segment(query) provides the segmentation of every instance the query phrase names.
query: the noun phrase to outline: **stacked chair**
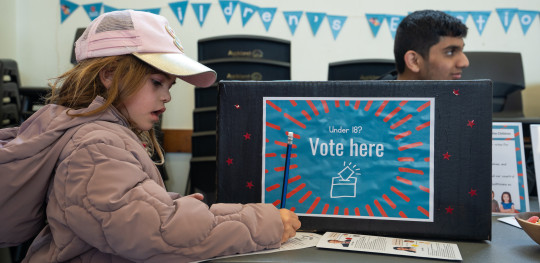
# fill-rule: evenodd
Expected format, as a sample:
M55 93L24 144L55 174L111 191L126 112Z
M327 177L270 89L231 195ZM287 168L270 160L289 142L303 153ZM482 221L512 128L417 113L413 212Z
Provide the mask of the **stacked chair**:
M195 87L195 108L193 114L192 155L190 166L189 178L186 193L192 193L198 192L205 194L205 200L209 205L215 203L217 198L216 156L217 120L218 82L222 80L251 81L290 80L290 42L274 38L236 35L201 39L198 43L198 58L201 63L217 71L217 82L207 88Z
M0 59L0 71L2 75L2 79L0 82L0 94L2 95L0 103L0 128L13 127L18 126L21 121L20 113L21 109L21 105L19 92L20 84L20 79L16 61L9 59Z

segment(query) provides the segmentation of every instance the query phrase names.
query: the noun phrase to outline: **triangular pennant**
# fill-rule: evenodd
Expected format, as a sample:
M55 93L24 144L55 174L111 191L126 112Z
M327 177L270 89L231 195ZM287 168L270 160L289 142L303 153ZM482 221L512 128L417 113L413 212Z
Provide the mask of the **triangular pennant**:
M510 8L508 9L496 9L502 25L505 31L506 34L512 22L513 18L518 10L517 8Z
M389 30L392 36L392 38L395 38L395 35L398 27L401 22L404 18L406 16L394 15L386 15L386 19Z
M274 18L275 13L277 9L278 8L259 8L258 11L259 14L264 26L267 32Z
M459 19L463 24L466 24L468 18L470 13L469 12L457 11L444 11L448 14Z
M331 30L332 31L334 40L338 39L337 38L337 37L342 29L344 24L347 19L347 16L337 16L327 15L327 19L329 23Z
M104 5L103 8L103 13L106 13L115 11L124 10L122 9L115 8L107 5Z
M60 0L60 7L61 19L61 23L63 23L79 6L79 5L66 0Z
M161 8L151 8L149 9L138 9L135 11L140 11L152 13L158 15L159 15L160 11Z
M242 2L239 2L241 11L242 24L244 27L251 18L256 11L257 13L258 8L257 6Z
M381 26L386 16L387 15L381 14L366 14L366 18L371 30L374 37L376 37Z
M89 4L83 5L83 7L91 21L98 17L101 13L102 5L102 3L95 3L93 4Z
M491 13L491 11L471 11L470 13L473 20L479 33L481 36L485 28L485 26Z
M283 14L285 18L286 22L289 27L290 31L291 31L292 35L294 35L299 22L301 17L303 13L303 11L284 11Z
M526 35L527 32L532 23L535 19L538 14L538 11L532 11L522 10L518 10L517 12L522 29L524 35Z
M234 12L236 7L238 4L238 0L219 0L220 5L222 9L222 12L226 20L228 24Z
M188 1L181 1L179 2L175 2L169 3L169 5L173 13L176 17L182 26L184 20L186 11L187 9Z
M317 34L318 30L324 19L326 15L325 13L320 13L306 12L306 16L310 25L311 28L314 36Z
M211 3L191 3L192 7L195 14L195 16L201 27L202 27L204 23L209 10L211 6Z

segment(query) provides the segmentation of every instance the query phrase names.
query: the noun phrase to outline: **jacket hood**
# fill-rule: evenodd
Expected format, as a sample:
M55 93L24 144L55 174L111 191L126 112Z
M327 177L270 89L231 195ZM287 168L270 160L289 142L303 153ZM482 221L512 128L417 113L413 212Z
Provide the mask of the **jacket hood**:
M35 155L40 152L45 150L61 137L67 130L85 123L90 122L96 119L113 122L127 127L128 125L125 119L115 108L111 106L106 110L100 113L84 117L72 117L67 114L69 109L69 114L77 114L89 112L103 105L105 101L104 98L98 96L94 100L87 108L72 110L66 107L53 104L48 104L35 113L18 128L12 129L0 130L0 164L28 158Z

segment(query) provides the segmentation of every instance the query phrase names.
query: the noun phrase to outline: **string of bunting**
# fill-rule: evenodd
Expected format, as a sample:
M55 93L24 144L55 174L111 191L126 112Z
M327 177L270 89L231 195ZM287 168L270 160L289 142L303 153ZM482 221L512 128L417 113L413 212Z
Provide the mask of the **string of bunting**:
M338 37L348 17L340 15L333 15L322 12L292 11L282 11L283 16L287 24L292 35L294 35L298 25L300 23L304 13L314 36L316 36L319 29L325 18L332 32L334 40ZM266 31L268 31L275 17L277 11L277 7L260 7L242 1L234 0L218 0L223 16L228 24L238 7L242 22L243 27L251 20L255 13L258 13L261 21ZM515 8L497 8L496 11L506 34L515 16L517 17L522 29L523 34L526 35L531 25L540 12L531 10L522 10ZM191 6L192 11L200 26L203 27L212 3L193 3L189 4L189 1L180 1L176 2L169 2L169 6L182 26L186 16L186 10ZM366 13L365 17L374 37L376 37L384 21L385 21L392 36L394 39L397 27L405 15L379 14ZM470 16L471 17L479 34L482 34L489 19L492 11L444 11L449 14L458 18L465 24ZM102 13L125 9L121 9L106 5L101 2L82 5L91 21ZM78 9L79 5L75 3L65 0L60 0L61 24ZM156 8L142 9L135 9L141 11L145 11L157 14L161 12L161 7Z

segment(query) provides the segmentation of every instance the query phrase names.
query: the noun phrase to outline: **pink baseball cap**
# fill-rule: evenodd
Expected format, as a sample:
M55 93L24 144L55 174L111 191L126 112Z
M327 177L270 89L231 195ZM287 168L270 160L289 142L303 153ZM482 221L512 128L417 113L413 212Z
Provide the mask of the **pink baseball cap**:
M216 73L211 69L185 55L180 41L164 17L147 12L130 10L123 10L105 13L93 20L75 44L75 54L78 62L90 58L120 55L132 54L145 62L162 71L176 76L185 81L199 87L206 87L212 85L216 79Z

